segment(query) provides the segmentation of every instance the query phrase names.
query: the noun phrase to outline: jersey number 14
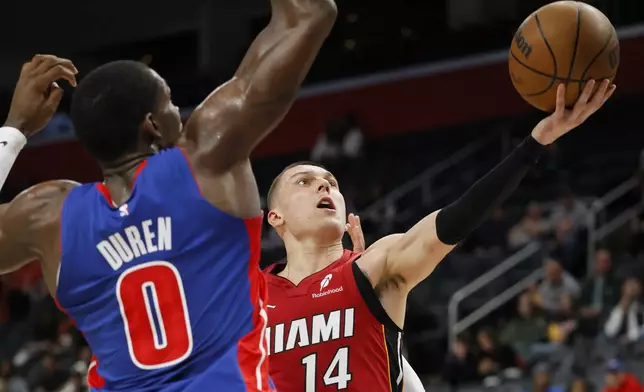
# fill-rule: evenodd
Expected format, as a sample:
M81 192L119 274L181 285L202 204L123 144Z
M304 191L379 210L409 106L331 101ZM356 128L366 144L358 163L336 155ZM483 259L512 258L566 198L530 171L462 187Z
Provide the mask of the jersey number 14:
M130 268L122 273L117 283L116 292L123 321L130 357L137 367L144 370L154 370L174 365L184 360L192 353L193 341L190 322L182 280L178 270L170 263L163 261L154 261Z
M349 370L349 347L340 347L337 351L324 373L322 380L325 386L334 386L338 390L347 389L352 376ZM301 359L301 363L305 369L305 388L304 392L315 392L317 379L317 353L313 353Z

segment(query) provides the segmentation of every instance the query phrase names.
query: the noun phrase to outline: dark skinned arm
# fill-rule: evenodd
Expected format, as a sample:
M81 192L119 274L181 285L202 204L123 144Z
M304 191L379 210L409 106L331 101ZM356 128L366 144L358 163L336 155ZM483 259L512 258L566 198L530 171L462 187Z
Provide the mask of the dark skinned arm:
M295 99L301 84L308 72L319 50L332 28L337 12L333 0L272 0L272 17L269 24L254 41L233 78L213 92L194 112L186 125L183 144L196 170L205 171L214 176L225 173L241 162L247 161L253 148L284 118Z
M71 189L79 185L75 182L58 180L59 181L51 181L36 185L24 191L9 203L0 205L0 274L8 273L16 270L28 263L35 260L43 261L45 270L57 269L57 266L50 266L46 263L57 263L60 256L59 241L60 215L64 199Z

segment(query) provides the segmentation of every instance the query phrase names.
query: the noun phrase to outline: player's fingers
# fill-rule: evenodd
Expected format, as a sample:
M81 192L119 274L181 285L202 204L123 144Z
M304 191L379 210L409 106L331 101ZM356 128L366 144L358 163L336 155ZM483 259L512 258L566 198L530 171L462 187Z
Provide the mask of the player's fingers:
M602 105L604 101L604 98L606 95L610 86L610 81L606 79L602 81L602 82L597 90L591 100L591 106L592 110L598 110Z
M592 106L598 108L600 107L605 96L610 86L610 80L606 79L602 81L602 82L592 98L591 101Z
M575 114L580 115L586 109L586 105L591 97L595 84L595 80L591 80L587 82L585 87L574 106L573 110Z
M585 106L584 109L580 112L578 117L580 121L584 121L601 107L603 103L603 99L607 92L610 82L609 80L604 80L599 86L590 100Z
M356 229L360 235L361 236L363 236L363 233L361 227L360 217L356 215L354 221L354 225Z
M33 56L31 60L27 62L23 65L23 69L22 71L26 73L30 73L32 72L39 67L41 63L45 60L46 56L39 54L37 54Z
M69 69L73 73L77 75L78 71L70 59L62 58L52 55L39 55L41 60L38 65L35 69L35 72L39 74L45 73L51 68L55 66L60 65L64 67Z
M51 87L51 90L47 99L45 103L45 107L52 113L55 112L63 96L63 90L58 84L54 82Z
M565 100L566 92L565 84L561 83L557 88L556 95L556 103L555 116L558 117L563 117L566 108L566 104Z
M36 82L37 83L48 87L51 83L61 79L67 80L72 86L77 87L76 79L74 71L67 67L61 64L57 64L51 68L45 73L37 77Z
M612 84L604 96L602 101L602 105L613 95L616 89L616 85L614 84Z
M360 243L363 250L365 249L366 244L363 231L361 225L360 217L356 215L354 220L356 220L354 229L356 232L357 239Z

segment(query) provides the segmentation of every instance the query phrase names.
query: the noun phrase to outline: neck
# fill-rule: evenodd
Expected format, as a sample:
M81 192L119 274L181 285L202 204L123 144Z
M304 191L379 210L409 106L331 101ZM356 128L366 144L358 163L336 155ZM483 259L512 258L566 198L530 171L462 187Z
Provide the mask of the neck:
M153 155L153 152L141 152L129 154L119 158L116 160L108 163L104 162L100 164L105 180L109 178L119 177L123 178L132 175L141 162Z
M299 241L292 238L288 239L284 239L287 255L287 264L283 271L278 274L288 279L295 284L299 284L305 278L323 269L341 257L344 251L341 239L329 245L321 245L318 243L303 241Z
M108 189L114 202L119 205L126 201L131 196L131 189L133 185L133 181L136 170L143 161L153 154L149 153L135 153L123 157L113 162L101 164L104 179L103 182Z

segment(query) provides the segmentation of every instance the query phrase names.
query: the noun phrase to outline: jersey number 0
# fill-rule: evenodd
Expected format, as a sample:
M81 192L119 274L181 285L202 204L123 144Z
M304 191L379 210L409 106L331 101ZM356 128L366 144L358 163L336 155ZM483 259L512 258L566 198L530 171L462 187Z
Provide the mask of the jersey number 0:
M193 349L193 341L190 322L182 280L178 270L170 263L163 261L155 261L142 264L124 271L120 276L117 284L116 291L124 326L130 357L137 367L144 370L152 370L175 365L188 357Z

